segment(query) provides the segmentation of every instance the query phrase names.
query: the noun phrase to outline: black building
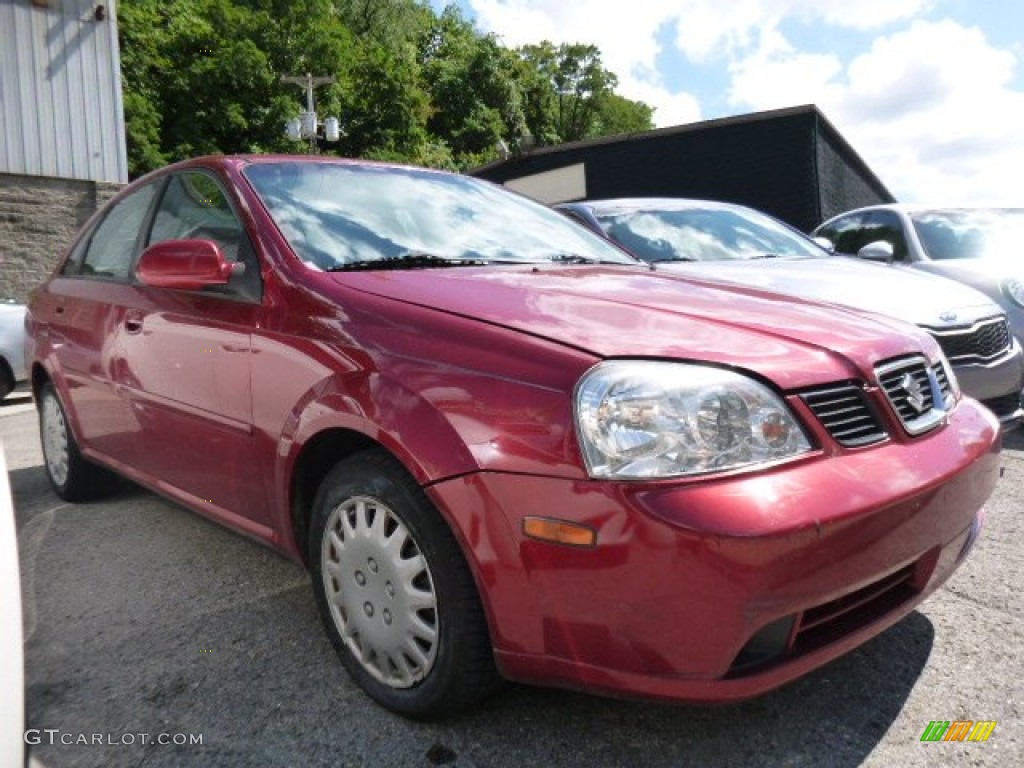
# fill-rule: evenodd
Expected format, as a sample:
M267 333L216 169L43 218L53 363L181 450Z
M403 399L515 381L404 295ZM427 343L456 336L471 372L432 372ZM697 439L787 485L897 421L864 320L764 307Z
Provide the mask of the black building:
M806 232L833 215L859 206L896 201L876 175L815 106L807 105L654 130L533 149L471 170L470 174L509 186L546 203L583 199L655 196L702 198L744 204L771 214Z

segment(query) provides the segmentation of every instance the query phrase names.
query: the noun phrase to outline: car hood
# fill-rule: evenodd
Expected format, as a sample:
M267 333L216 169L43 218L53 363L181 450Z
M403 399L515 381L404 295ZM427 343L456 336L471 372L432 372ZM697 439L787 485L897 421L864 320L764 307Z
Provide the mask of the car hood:
M746 285L762 289L878 313L932 328L943 328L959 326L999 313L1000 309L984 294L960 283L917 272L909 272L851 258L838 256L818 259L776 259L741 262L706 262L662 265L657 268L708 279Z
M993 288L997 289L1003 280L1013 278L1024 280L1024 264L1015 264L1005 259L977 258L973 259L937 260L915 262L914 267L935 275L941 275L970 285L982 290Z
M640 267L465 267L423 270L340 273L332 275L337 284L374 295L459 315L562 343L601 357L662 358L707 361L755 371L787 389L854 377L869 378L874 363L903 354L933 349L932 339L914 328L892 319L799 300L743 286L715 284Z

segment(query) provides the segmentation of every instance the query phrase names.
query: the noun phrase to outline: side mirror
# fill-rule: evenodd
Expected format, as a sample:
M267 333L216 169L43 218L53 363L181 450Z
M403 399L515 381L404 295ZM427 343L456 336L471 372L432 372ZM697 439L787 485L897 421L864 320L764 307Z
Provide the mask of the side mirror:
M890 243L883 241L875 241L864 246L857 252L857 257L867 260L887 263L890 264L894 261L894 251L893 247Z
M830 253L835 253L835 247L831 240L822 236L815 236L811 239L820 247Z
M142 254L136 268L136 275L141 282L150 286L183 290L197 290L207 286L222 286L227 284L231 276L241 273L244 269L243 264L226 260L217 244L209 240L187 239L165 241L149 246Z

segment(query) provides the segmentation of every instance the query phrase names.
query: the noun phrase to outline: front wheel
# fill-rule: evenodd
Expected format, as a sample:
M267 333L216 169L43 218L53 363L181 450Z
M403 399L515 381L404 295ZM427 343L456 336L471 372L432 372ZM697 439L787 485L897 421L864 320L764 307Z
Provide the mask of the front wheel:
M437 717L466 708L486 694L497 680L484 613L470 571L447 525L412 478L390 455L370 450L339 462L324 479L315 501L308 545L314 589L323 621L342 662L356 683L380 704L402 715L424 718Z
M48 382L42 386L39 396L40 435L46 472L51 485L58 496L65 501L75 502L92 500L108 494L116 488L118 481L116 474L85 459L81 454L67 421L64 409L52 384Z

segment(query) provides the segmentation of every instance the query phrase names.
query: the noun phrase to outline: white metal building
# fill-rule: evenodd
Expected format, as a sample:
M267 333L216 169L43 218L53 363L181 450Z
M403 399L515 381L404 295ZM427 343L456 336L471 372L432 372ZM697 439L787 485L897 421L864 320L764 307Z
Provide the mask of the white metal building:
M0 0L0 173L124 183L128 179L115 5L113 0Z

